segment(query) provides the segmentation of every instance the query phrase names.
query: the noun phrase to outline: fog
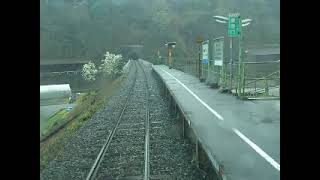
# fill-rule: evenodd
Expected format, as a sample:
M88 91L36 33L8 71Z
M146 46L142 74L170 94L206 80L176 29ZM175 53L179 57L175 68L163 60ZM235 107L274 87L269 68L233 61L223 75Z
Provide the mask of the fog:
M147 59L154 56L158 49L164 54L165 50L164 43L167 41L177 41L177 46L175 52L175 56L180 57L192 56L196 47L195 40L199 36L205 39L226 35L226 25L215 22L212 16L217 15L227 16L229 12L239 12L243 18L250 18L254 20L249 26L244 29L244 44L247 46L253 46L258 47L267 44L280 44L280 4L278 0L164 0L72 0L40 0L40 28L41 36L40 40L41 50L41 60L49 59L68 58L77 58L92 59L98 61L106 50L116 53L121 53L125 56L128 52L122 47L126 45L143 45L143 50L139 53L141 57Z

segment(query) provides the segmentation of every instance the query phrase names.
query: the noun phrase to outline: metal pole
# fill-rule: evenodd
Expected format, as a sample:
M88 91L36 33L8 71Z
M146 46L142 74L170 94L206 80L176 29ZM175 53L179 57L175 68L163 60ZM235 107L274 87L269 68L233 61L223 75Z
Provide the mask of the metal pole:
M243 77L242 78L243 73L241 72L242 70L242 43L241 45L242 41L242 32L240 33L239 42L239 54L238 69L238 96L242 95L241 94L241 88Z
M170 52L169 47L168 45L168 50L167 59L167 63L168 67L170 67L169 64L169 60Z
M196 156L195 154L196 158L196 165L198 169L199 167L199 150L198 139L196 139L196 148L195 146L196 150Z
M198 50L199 48L198 54L199 58L198 61L197 65L198 63L198 70L199 74L198 72L199 78L200 80L201 77L201 71L200 73L201 69L200 67L201 63L201 53L200 55L201 51L201 47L200 44L201 46L200 42L199 45Z
M243 74L242 78L243 77L242 83L242 87L243 89L242 94L245 95L245 66L243 63L242 67L243 65L242 71L243 71L242 75Z
M265 96L269 96L269 92L268 81L269 80L265 79Z
M160 64L161 59L160 58L160 52L158 48L157 53L157 59L156 64Z
M172 67L172 49L170 46L168 50L169 50L169 60L168 58L169 62L169 69L173 68Z
M232 88L233 73L233 55L232 50L233 52L232 48L233 44L233 39L234 38L230 37L230 60L229 64L230 68L229 67L230 71L230 75L229 73L230 81L230 85L229 89L231 92Z
M174 114L176 117L177 113L177 105L178 104L174 103Z
M185 68L184 69L185 73L188 73L188 58L185 58Z
M185 124L184 126L185 122L186 119L182 116L181 118L182 122L182 137L184 140L185 136Z

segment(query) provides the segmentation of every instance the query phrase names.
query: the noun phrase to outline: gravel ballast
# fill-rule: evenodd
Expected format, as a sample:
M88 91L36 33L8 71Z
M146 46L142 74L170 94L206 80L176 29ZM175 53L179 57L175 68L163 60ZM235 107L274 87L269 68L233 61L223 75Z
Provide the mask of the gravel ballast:
M40 175L40 179L44 180L55 179L85 179L100 150L111 132L117 121L127 97L131 91L131 95L128 100L128 104L112 141L105 155L97 174L97 179L112 179L132 176L143 177L144 169L145 136L146 102L146 84L142 70L132 62L130 68L127 79L123 83L119 91L116 95L111 98L102 110L98 112L73 135L65 146L64 150L52 161L47 166ZM152 71L151 65L147 63L141 63L145 71L149 86L149 98L148 102L149 106L150 118L150 176L160 180L160 176L183 180L194 179L202 179L198 172L196 166L192 163L194 151L194 146L187 139L183 139L180 132L180 128L178 120L170 116L167 100L160 93L160 82L154 78Z

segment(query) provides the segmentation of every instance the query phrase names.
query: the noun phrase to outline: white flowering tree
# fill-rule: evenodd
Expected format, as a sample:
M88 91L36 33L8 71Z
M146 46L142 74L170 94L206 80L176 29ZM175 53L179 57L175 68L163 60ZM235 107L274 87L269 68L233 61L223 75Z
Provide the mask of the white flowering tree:
M116 77L121 74L123 73L123 67L125 63L124 62L122 59L122 55L117 55L108 52L104 55L104 59L100 61L102 62L98 69L96 68L94 63L92 62L91 61L84 65L81 72L82 76L85 80L90 82L95 81L98 74L100 74L106 77Z
M98 70L96 68L94 63L90 61L88 63L83 65L82 71L81 73L83 78L87 81L92 82L90 81L94 81L96 80L96 76L98 72Z
M118 75L122 74L124 63L122 59L122 55L117 55L107 52L106 51L105 57L102 61L102 63L99 68L99 71L105 76L110 76L114 77Z

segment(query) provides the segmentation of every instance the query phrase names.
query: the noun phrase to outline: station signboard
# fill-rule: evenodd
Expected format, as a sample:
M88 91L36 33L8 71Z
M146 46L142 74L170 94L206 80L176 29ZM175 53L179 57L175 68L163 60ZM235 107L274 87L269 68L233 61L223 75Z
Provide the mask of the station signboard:
M208 41L204 41L202 44L202 63L204 64L208 64L209 62L209 41L207 40Z
M213 51L214 65L217 66L222 66L223 64L223 55L224 43L224 39L222 38L220 39L218 39L214 41L213 47Z
M228 36L231 37L236 37L240 36L241 32L241 21L240 14L238 13L231 13L233 14L229 14L228 27Z

